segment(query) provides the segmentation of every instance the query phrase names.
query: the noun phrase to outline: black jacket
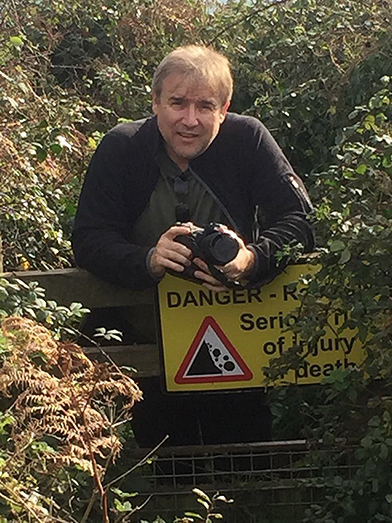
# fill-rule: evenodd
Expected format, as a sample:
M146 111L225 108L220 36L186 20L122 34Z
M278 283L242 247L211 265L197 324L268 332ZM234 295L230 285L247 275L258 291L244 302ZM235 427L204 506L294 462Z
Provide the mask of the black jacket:
M256 285L271 279L284 268L284 262L276 264L275 253L288 243L300 242L308 253L313 247L313 235L307 218L311 205L305 189L300 179L296 176L287 160L268 131L257 119L229 113L224 121L216 138L205 152L190 162L189 166L193 173L212 195L230 218L232 226L256 252L256 269L251 284ZM73 237L73 247L77 264L105 280L135 289L144 289L156 283L147 270L146 259L149 247L141 247L131 244L128 239L130 231L147 204L161 173L155 158L162 139L155 118L118 125L105 136L93 157L86 176L75 221ZM264 228L257 238L252 237L257 207L264 217Z

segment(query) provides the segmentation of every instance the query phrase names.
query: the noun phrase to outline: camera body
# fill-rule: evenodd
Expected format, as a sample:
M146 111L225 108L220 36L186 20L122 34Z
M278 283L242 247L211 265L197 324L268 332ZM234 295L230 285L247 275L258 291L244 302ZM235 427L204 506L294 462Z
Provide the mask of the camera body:
M227 287L233 287L234 283L229 281L221 271L214 266L219 265L225 265L234 259L237 255L239 251L239 245L236 239L226 232L222 231L220 224L213 222L204 227L200 227L192 225L190 235L180 235L176 237L175 241L183 244L191 250L194 258L200 258L207 263L212 274ZM190 267L186 267L184 272L180 275L193 281L200 282L194 276L194 272L199 269L195 264L191 263Z

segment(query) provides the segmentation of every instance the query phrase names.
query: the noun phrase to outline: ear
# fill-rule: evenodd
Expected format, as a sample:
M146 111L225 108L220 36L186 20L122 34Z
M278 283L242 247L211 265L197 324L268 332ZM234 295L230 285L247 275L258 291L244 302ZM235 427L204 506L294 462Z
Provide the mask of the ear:
M221 107L220 112L220 123L224 123L223 122L225 118L230 105L230 100L229 100Z
M155 115L157 114L157 110L160 102L159 98L156 93L153 93L152 96L152 105L153 111Z

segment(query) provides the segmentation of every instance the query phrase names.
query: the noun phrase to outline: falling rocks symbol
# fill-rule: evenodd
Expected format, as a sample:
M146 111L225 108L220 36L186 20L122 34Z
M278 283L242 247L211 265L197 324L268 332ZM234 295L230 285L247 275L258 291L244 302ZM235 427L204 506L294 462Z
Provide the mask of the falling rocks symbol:
M214 318L210 317L206 317L203 321L175 377L175 381L180 384L189 383L196 383L226 381L246 381L252 378L252 372L219 326Z
M196 356L188 370L186 375L190 376L212 374L222 374L222 370L216 366L213 360L210 352L210 348L204 340ZM214 353L215 352L220 354L220 349L214 349Z

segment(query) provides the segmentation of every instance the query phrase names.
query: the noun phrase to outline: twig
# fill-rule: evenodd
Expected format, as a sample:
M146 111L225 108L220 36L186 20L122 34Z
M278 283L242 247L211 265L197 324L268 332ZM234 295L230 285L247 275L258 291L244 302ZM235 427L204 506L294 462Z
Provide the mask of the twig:
M60 518L54 517L42 512L42 507L35 505L37 509L40 509L40 513L37 514L35 510L25 502L25 500L14 490L10 488L7 484L0 480L0 485L3 489L7 491L11 498L9 498L0 491L0 496L8 503L13 504L18 503L23 506L27 513L34 517L36 521L42 523L45 521L51 521L61 523L68 523Z
M81 336L86 340L93 344L108 361L116 370L118 372L121 374L126 375L99 343L77 329L75 328L71 328L75 331L74 332Z
M207 46L212 44L223 34L230 29L241 23L246 21L250 18L267 10L273 7L283 5L290 2L292 0L281 0L273 3L267 4L269 5L264 5L260 8L256 8L252 9L249 13L240 18L241 19L236 20L219 31L211 40L206 43Z
M94 504L98 493L98 489L95 489L92 494L91 499L90 497L89 503L86 509L80 522L81 523L86 523Z
M82 413L83 421L85 432L87 442L91 461L93 469L93 476L95 481L96 487L101 497L101 501L103 513L103 523L109 523L108 515L107 494L107 489L104 489L98 470L96 459L94 453L91 442L91 439L88 430L88 425L86 417L86 410L92 399L94 395L97 383L96 381L85 403Z
M137 506L125 514L121 514L115 519L114 523L118 523L123 520L123 523L130 521L131 516L138 511L142 510L147 504L151 499L153 497L153 493L147 497L147 499L139 506Z
M111 481L104 487L106 490L111 487L114 483L116 483L121 480L129 474L139 467L144 465L148 460L164 443L169 437L169 435L166 435L160 443L155 447L141 460L127 471Z
M331 48L331 46L328 46L329 55L331 60L331 61L338 71L339 73L343 75L344 74L344 70L343 69L337 62L333 53L333 51Z

